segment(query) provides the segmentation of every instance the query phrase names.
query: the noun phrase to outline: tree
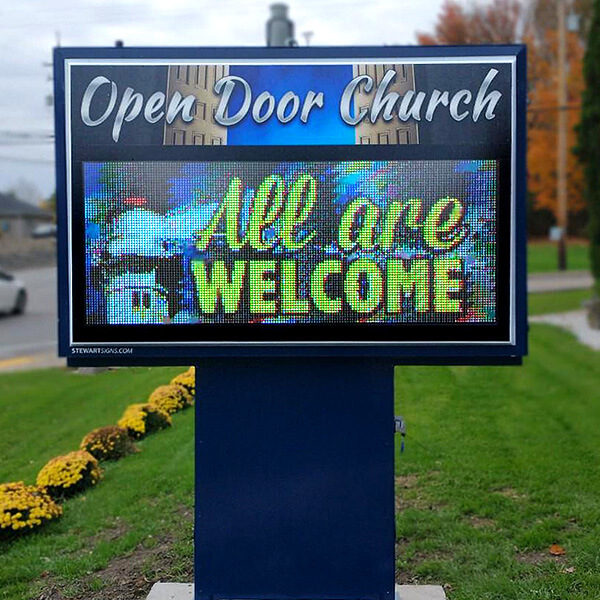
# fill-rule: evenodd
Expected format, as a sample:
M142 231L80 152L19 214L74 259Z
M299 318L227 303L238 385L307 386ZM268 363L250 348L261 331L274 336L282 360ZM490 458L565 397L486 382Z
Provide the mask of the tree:
M516 0L492 0L488 4L476 3L465 9L462 3L455 0L445 0L441 8L433 34L417 32L417 40L420 45L457 44L510 43L515 41L522 11L522 4Z
M558 142L557 136L558 83L557 46L557 29L547 29L540 35L529 34L531 40L538 39L529 44L530 53L529 62L529 107L527 119L528 125L528 187L534 196L536 209L549 209L555 216L557 212L557 175L556 171ZM576 128L580 119L580 103L584 86L583 75L583 49L576 33L567 33L567 108L568 124L567 147L571 149L576 145ZM567 160L567 183L569 210L571 214L583 211L586 207L583 195L583 171L574 153L569 152Z
M42 201L41 207L49 211L53 214L54 220L56 220L56 190L49 197Z
M555 2L546 0L494 0L467 5L455 0L446 0L442 6L433 34L417 33L417 41L422 44L512 43L522 41L528 44L528 84L529 88L528 133L528 186L532 195L533 207L538 210L545 209L557 215L557 184L556 169L557 133L556 118L558 107L557 90L557 14ZM574 9L580 17L580 31L568 34L568 79L569 127L568 144L571 149L576 141L575 129L579 121L579 107L583 86L582 63L584 34L589 29L592 0L575 0ZM583 170L573 154L568 159L568 191L570 212L576 213L586 209L583 197Z
M585 169L585 196L588 204L589 214L589 234L592 270L595 281L595 298L591 304L589 313L590 323L593 327L600 328L600 0L594 0L594 11L593 18L589 31L588 44L584 62L584 73L586 89L583 95L581 124L579 128L579 145L577 149L577 154Z

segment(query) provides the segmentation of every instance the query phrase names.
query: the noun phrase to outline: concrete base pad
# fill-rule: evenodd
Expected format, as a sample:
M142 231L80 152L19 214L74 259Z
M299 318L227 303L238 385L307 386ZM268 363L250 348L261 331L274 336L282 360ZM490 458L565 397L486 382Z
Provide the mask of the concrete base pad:
M147 600L193 600L194 596L194 584L174 583L156 583L153 586Z
M395 600L446 600L446 596L442 587L433 585L395 585ZM172 583L155 583L147 599L148 600L193 600L194 594L194 584Z
M395 600L446 600L445 592L441 586L433 585L395 585Z

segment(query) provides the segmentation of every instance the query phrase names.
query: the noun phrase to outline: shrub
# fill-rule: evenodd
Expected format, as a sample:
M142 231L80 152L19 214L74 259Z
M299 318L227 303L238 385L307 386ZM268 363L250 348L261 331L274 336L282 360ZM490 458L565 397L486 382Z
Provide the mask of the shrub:
M192 396L195 396L195 380L196 376L195 371L195 367L191 367L186 371L179 374L172 379L171 384L180 385L184 387L189 391Z
M62 508L56 504L44 488L26 485L22 482L0 484L0 539L7 539L24 531L30 531L46 522L59 517L62 513Z
M97 483L102 476L102 472L98 465L98 461L88 452L84 450L78 450L51 460L42 468L37 477L37 485L44 487L53 498L60 499L69 497Z
M88 452L99 461L112 460L117 460L136 451L136 448L129 436L127 429L116 426L108 426L93 430L84 437L79 448Z
M193 401L193 397L186 387L178 384L170 384L157 387L149 397L148 402L170 414L180 411L192 405Z
M130 436L136 439L141 439L147 435L170 426L172 422L170 415L163 410L152 404L147 403L145 404L135 404L128 406L118 423L119 426L125 428Z

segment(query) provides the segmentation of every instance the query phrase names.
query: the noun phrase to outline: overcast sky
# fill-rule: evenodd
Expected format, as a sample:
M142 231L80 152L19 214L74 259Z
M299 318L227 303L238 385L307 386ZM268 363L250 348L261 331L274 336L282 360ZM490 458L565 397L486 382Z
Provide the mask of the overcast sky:
M46 98L51 92L51 51L59 34L62 46L112 46L116 39L122 39L127 46L260 46L265 44L265 25L270 13L268 0L126 0L122 2L111 0L25 0L21 2L5 2L1 12L0 33L0 190L23 186L24 179L36 185L41 195L48 196L54 189L53 145L49 142L33 145L31 138L15 144L15 135L49 136L53 130L52 108L47 105ZM306 45L302 32L313 31L311 45L359 45L414 44L416 31L432 28L442 0L293 0L288 3L300 45Z

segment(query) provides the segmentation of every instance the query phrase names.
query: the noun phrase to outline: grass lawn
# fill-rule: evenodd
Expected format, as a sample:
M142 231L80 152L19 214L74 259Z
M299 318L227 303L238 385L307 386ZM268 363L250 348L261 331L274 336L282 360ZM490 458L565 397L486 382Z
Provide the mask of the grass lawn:
M591 298L591 290L569 290L556 292L528 294L528 314L533 315L537 315L578 310L582 308L582 303Z
M528 600L535 599L588 600L600 597L600 401L600 353L588 350L566 333L546 325L532 325L530 339L530 356L522 367L467 368L402 367L396 369L396 413L404 416L407 422L406 452L397 458L397 573L403 581L445 583L451 600ZM551 544L560 544L567 553L556 558L548 552Z
M534 241L528 243L527 249L528 257L528 273L536 273L557 271L557 247L555 243L543 241ZM567 244L567 268L570 270L589 270L590 266L589 245L583 241L569 241Z
M65 503L63 517L35 533L10 543L0 544L0 599L7 600L38 598L42 589L46 590L45 598L118 598L122 600L145 597L152 580L172 578L182 580L191 579L193 571L193 547L192 543L194 430L193 409L174 416L173 428L156 434L139 443L141 452L114 463L104 463L105 477L95 488ZM153 388L167 381L182 369L155 369L114 370L91 376L59 370L9 374L0 376L0 482L20 480L33 484L37 472L48 459L77 448L84 434L98 426L116 423L127 403L144 401ZM127 591L118 587L119 580L127 580ZM129 554L128 561L115 559Z
M546 325L531 325L531 355L521 367L397 367L396 371L396 412L407 420L406 452L397 454L397 573L399 582L444 583L450 600L524 600L539 599L584 600L600 597L600 402L600 354L589 351L568 334ZM193 437L193 410L175 416L173 428L154 435L139 444L143 451L106 467L106 476L97 487L65 504L65 516L36 533L0 546L0 600L12 600L50 598L137 600L144 597L153 581L188 580L192 577ZM20 480L33 481L39 468L53 456L76 448L85 433L97 426L116 422L126 404L144 399L153 387L170 379L179 369L125 369L87 376L59 370L0 375L0 481ZM567 553L554 558L547 549L557 542Z

